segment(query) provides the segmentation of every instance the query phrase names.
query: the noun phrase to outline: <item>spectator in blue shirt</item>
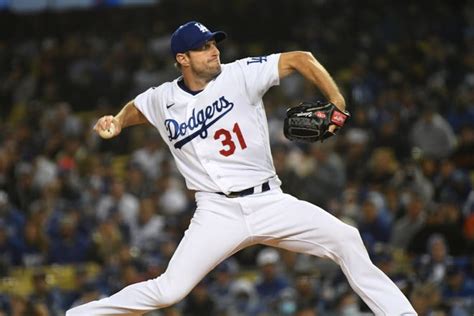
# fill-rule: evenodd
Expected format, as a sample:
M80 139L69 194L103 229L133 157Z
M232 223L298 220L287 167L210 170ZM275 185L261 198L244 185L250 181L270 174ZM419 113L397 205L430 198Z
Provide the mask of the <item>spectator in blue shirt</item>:
M65 264L72 263L79 263L84 262L88 259L89 251L89 240L77 232L76 221L73 217L66 215L60 221L59 233L60 237L51 241L48 262L53 263Z
M48 308L49 315L54 316L58 316L65 313L62 308L63 304L63 298L60 291L55 288L49 286L47 280L47 276L43 271L38 271L33 274L31 281L32 280L33 289L32 293L29 297L29 302L33 305L39 304L43 304Z
M358 222L358 228L360 232L362 238L366 244L370 249L374 244L379 242L386 243L389 241L391 231L391 227L389 222L382 216L382 211L375 199L369 197L363 202L361 218Z
M443 300L452 307L458 307L468 309L469 307L474 309L474 281L468 277L461 267L454 265L452 265L447 268L445 279L446 281L442 289Z
M257 262L260 272L260 278L256 284L256 288L258 296L261 301L265 306L268 311L272 310L277 299L285 289L289 287L289 282L284 276L279 273L277 264L280 258L278 251L272 248L265 248L259 252L257 256Z

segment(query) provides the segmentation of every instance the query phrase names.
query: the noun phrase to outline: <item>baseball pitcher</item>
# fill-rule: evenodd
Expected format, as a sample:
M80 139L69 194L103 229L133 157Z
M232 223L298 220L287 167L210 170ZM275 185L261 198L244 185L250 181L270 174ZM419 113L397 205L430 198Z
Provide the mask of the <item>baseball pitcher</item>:
M371 262L357 229L344 223L321 208L282 192L272 160L267 122L262 97L270 87L278 85L281 79L296 71L321 91L328 101L321 103L304 103L288 111L285 123L285 134L288 138L309 141L323 140L333 135L344 123L349 114L345 109L345 101L330 75L311 53L298 51L246 58L222 65L216 44L226 38L225 32L211 32L201 23L192 21L180 26L171 36L171 51L182 74L175 80L150 88L125 105L117 115L101 117L93 128L104 137L118 136L123 128L148 122L155 126L168 146L189 189L196 191L197 208L186 232L164 273L156 278L128 286L112 296L70 309L65 315L138 315L174 304L184 298L203 277L222 261L245 247L261 244L331 259L340 265L351 286L376 315L417 315L410 303L393 282Z

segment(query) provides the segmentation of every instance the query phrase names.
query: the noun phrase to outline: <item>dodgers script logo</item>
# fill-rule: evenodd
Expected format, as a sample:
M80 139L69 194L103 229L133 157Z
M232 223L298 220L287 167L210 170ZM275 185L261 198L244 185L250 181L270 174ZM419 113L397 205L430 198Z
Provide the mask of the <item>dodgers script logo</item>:
M221 97L197 112L197 114L193 108L190 118L180 123L173 119L166 119L164 123L167 131L169 140L172 141L177 139L181 136L184 136L174 144L175 148L179 149L199 135L202 139L208 137L208 128L228 113L233 109L234 103L229 101L223 96ZM186 135L188 131L193 132L187 136Z

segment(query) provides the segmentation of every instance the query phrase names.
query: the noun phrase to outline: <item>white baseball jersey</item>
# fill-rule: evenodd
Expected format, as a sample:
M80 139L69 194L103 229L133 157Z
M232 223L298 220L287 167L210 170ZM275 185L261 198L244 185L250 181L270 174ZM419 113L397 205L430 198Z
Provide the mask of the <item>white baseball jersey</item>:
M194 95L182 89L178 84L181 77L148 90L136 97L134 101L135 105L159 131L175 158L178 168L186 180L187 187L192 190L225 193L243 190L260 184L276 176L270 149L267 121L262 100L264 93L272 86L279 84L278 61L281 54L274 54L269 56L245 58L222 66L222 73L209 83L203 91Z

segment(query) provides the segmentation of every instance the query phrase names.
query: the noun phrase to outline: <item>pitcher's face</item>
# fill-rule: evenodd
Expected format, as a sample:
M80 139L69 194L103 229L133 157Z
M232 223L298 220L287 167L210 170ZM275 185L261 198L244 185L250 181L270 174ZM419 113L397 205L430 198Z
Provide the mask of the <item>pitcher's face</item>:
M217 47L215 40L210 40L200 47L194 50L187 52L188 60L190 69L194 76L201 78L207 81L210 81L219 75L221 71L220 52Z

